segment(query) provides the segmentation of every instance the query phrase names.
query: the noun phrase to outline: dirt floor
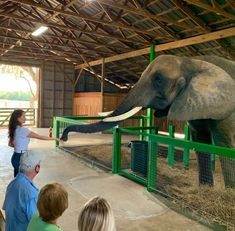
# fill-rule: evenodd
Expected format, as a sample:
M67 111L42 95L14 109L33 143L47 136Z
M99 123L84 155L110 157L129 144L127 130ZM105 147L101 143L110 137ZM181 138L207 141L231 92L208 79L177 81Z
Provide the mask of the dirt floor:
M218 224L224 227L228 230L235 230L235 189L226 189L225 190L220 167L218 159L216 162L214 175L215 187L198 186L198 176L197 163L195 154L191 154L190 161L189 170L185 170L182 163L182 151L176 149L175 164L173 168L168 166L166 157L167 147L161 147L157 164L157 189L161 192L166 195L173 207L177 207L183 211L188 211L204 219L207 223ZM75 155L81 156L105 166L110 170L112 166L112 144L101 144L103 145L68 147L65 148ZM131 155L131 150L128 144L122 144L122 168L130 169Z

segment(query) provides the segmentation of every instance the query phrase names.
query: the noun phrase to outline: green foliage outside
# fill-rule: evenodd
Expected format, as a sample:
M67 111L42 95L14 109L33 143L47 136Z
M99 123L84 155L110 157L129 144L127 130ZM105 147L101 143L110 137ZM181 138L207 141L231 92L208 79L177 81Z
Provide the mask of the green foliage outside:
M32 96L33 95L29 92L16 91L14 92L5 92L1 91L0 94L0 99L14 100L23 101L30 101L30 100Z

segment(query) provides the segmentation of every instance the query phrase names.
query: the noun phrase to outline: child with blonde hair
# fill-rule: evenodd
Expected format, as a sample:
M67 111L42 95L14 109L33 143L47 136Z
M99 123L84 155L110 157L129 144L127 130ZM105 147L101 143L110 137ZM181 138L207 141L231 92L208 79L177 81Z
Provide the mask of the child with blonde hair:
M81 231L114 231L116 230L114 216L110 205L104 198L96 197L87 202L82 209L79 215L78 222L78 230Z

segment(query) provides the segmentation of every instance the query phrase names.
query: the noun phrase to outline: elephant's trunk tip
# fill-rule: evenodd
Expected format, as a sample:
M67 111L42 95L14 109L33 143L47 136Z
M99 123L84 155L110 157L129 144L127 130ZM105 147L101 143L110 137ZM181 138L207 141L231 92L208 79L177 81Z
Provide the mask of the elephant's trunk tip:
M68 139L68 133L67 135L64 131L62 135L60 138L60 140L65 141L69 140Z

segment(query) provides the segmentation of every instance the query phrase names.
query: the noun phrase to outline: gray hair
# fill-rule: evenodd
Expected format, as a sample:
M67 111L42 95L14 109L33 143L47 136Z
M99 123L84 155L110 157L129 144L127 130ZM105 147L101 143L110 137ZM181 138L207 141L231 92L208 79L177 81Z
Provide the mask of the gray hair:
M82 209L79 215L78 220L78 230L81 231L114 231L116 230L114 216L110 205L104 198L96 197L87 202Z
M25 172L29 172L33 171L36 166L38 165L43 158L43 156L39 153L38 153L31 151L27 151L23 153L20 159L20 162L19 171L25 173Z

